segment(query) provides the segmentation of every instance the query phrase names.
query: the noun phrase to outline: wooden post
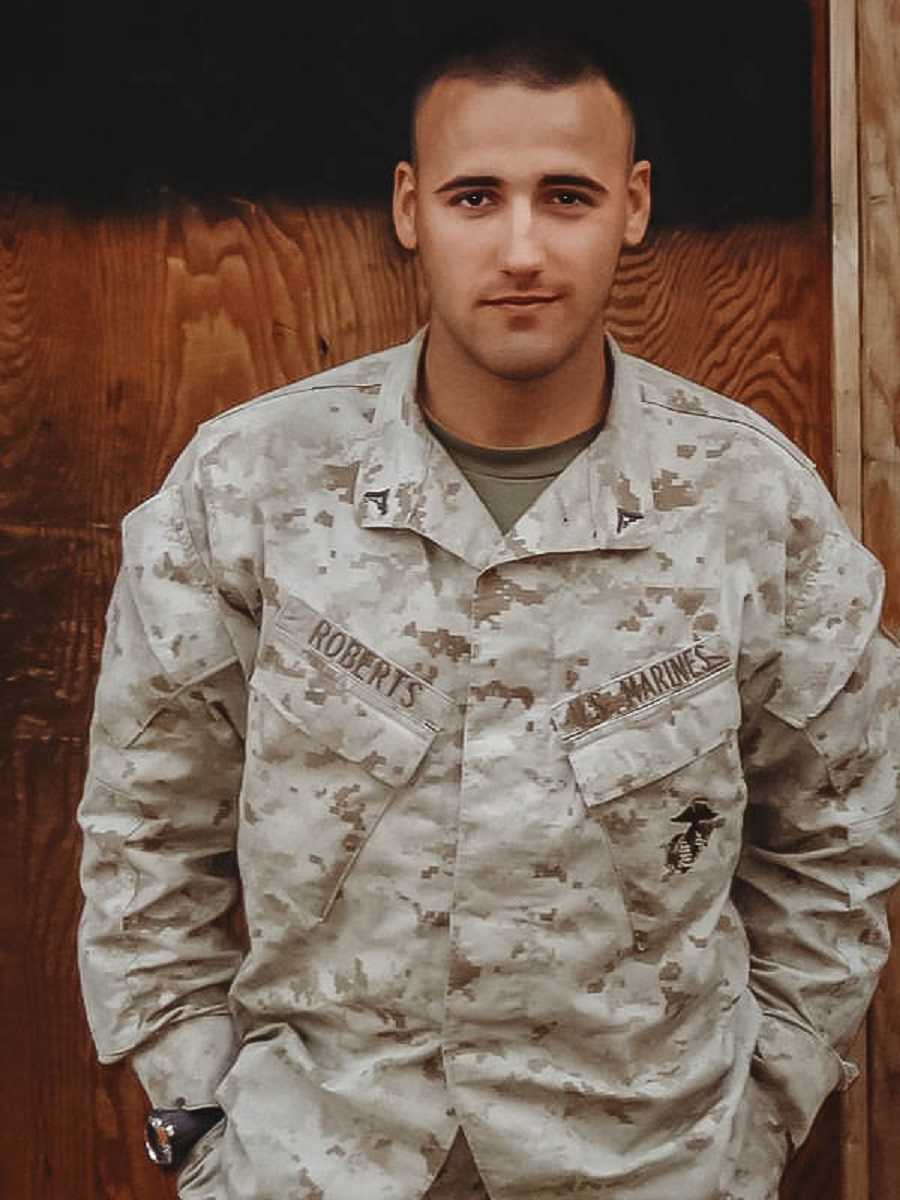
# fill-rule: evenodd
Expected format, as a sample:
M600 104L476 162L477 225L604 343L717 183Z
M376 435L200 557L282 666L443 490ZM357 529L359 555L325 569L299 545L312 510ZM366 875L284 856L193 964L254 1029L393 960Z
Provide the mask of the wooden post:
M889 570L885 623L895 634L900 633L900 572L897 567L900 556L900 0L859 0L860 214L862 241L862 327L863 507L865 540Z
M841 1200L870 1200L869 1125L868 1068L868 1023L864 1021L850 1051L850 1058L860 1067L860 1076L851 1089L841 1095Z
M862 305L863 527L866 543L878 554L887 569L886 627L900 633L900 0L858 0ZM900 1138L897 1133L900 1084L900 892L893 898L893 931L895 952L880 984L869 1019L869 1093L870 1199L900 1196Z
M900 343L900 83L900 0L830 0L833 266L834 446L836 495L848 521L885 564L889 578L884 621L896 633L900 624ZM842 1099L841 1200L875 1200L900 1194L900 1156L897 1149L896 1104L900 1086L900 1039L896 1014L900 1001L900 958L896 952L884 975L869 1020L854 1045L853 1056L863 1069L863 1078ZM894 942L900 928L900 907L894 902Z
M859 537L863 528L860 246L859 203L859 107L857 62L857 0L830 0L831 158L832 201L833 397L834 477L835 495L851 530ZM841 1200L869 1200L867 1042L867 1023L863 1024L851 1052L863 1075L841 1099Z
M859 214L857 38L856 0L830 0L831 156L832 201L833 401L834 473L836 498L852 531L859 536L862 528L862 489L860 367Z

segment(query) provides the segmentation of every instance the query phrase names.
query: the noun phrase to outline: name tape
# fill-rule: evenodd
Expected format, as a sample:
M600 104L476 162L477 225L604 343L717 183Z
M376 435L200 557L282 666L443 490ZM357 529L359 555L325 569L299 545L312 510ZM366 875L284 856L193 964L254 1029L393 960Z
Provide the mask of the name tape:
M634 671L614 677L599 688L588 690L565 702L554 710L553 723L563 738L574 738L597 728L608 722L651 706L657 702L689 689L701 681L729 670L731 665L730 657L720 639L705 639L690 644L665 657Z
M276 628L288 637L314 663L328 666L349 680L356 681L391 705L405 710L434 728L442 728L454 703L426 681L375 650L332 620L323 616L297 597L291 597L276 620Z

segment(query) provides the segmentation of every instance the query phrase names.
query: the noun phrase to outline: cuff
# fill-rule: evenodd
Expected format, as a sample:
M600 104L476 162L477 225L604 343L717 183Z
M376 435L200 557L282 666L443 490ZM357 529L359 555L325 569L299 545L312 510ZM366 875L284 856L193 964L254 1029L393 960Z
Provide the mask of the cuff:
M752 1073L772 1096L790 1138L791 1146L795 1151L805 1139L824 1100L835 1089L846 1090L859 1073L854 1064L845 1062L816 1034L797 1022L780 1014L766 1012L763 1017L753 1058Z
M130 1061L153 1107L168 1108L214 1105L216 1089L237 1056L238 1039L230 1016L214 1014L190 1018L166 1027L160 1034L132 1054Z

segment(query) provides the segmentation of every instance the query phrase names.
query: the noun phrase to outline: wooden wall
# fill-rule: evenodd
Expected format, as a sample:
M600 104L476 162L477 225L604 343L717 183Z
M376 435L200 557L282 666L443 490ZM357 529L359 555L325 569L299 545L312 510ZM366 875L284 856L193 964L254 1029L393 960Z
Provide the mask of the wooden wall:
M859 209L860 311L860 395L862 527L865 540L888 567L888 587L885 621L894 634L900 634L900 0L857 0L858 44ZM881 984L869 1018L867 1155L869 1196L874 1200L900 1197L900 950L896 951ZM894 896L892 930L896 946L900 941L900 890Z
M198 421L263 390L408 336L425 316L424 296L414 263L395 246L384 210L304 209L232 199L202 208L172 195L157 215L89 220L14 196L0 200L0 616L4 688L0 702L4 790L0 824L0 1195L25 1200L130 1200L175 1194L142 1157L143 1096L125 1068L97 1068L84 1024L75 973L74 936L79 908L75 812L83 768L86 728L107 596L117 563L119 518L154 488ZM828 480L832 479L831 244L825 201L810 222L709 234L685 231L658 236L623 261L610 323L625 347L730 394L769 416L814 457ZM849 1118L837 1097L830 1100L784 1187L789 1200L884 1200L900 1194L900 1152L886 1116L900 1092L900 1047L897 1034L898 966L880 994L870 1038L866 1191L841 1187L841 1137ZM866 403L866 533L888 561L900 542L895 349L879 333L900 269L887 206L873 189L867 208L868 264L886 293L867 317L874 333L865 360L872 381ZM878 130L867 143L872 175L885 171L896 200L896 115L872 82L866 103ZM897 16L897 0L860 0L873 27L868 43L874 69L900 80L896 55L878 29L882 14ZM816 120L824 147L825 97L820 86ZM891 620L900 618L894 570ZM883 268L893 254L893 284Z

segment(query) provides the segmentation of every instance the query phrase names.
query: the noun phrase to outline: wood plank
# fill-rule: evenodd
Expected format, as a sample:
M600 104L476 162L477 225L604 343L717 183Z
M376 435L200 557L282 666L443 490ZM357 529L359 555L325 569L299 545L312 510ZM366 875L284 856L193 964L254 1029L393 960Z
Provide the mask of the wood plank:
M47 738L14 738L8 763L12 785L10 802L0 809L0 829L5 856L13 846L0 875L0 909L2 960L0 1043L5 1078L0 1126L0 1181L3 1195L25 1200L64 1196L72 1200L133 1200L140 1196L174 1196L174 1192L143 1157L141 1132L145 1104L139 1087L125 1068L102 1068L97 1064L81 1006L75 963L75 932L81 904L77 871L80 846L74 822L74 808L80 790L84 760L84 743Z
M900 547L896 515L900 502L900 364L897 348L900 344L900 108L896 102L900 89L900 0L860 0L861 126L863 273L863 372L862 379L866 512L865 537L888 567L887 624L900 633Z
M900 361L897 350L900 340L900 112L896 103L900 88L900 0L859 0L859 34L862 261L862 367L864 540L887 568L886 626L900 634ZM900 1109L900 936L900 895L894 897L891 913L895 950L880 983L871 1011L869 1073L870 1101L871 1200L900 1195L900 1143L897 1136L897 1114Z
M118 536L115 530L90 528L62 530L0 525L0 569L5 585L0 591L0 629L9 633L0 643L0 674L7 684L0 692L0 728L5 734L62 740L83 737L87 727L109 593L118 561Z
M871 1166L870 1161L869 1132L871 1116L869 1101L868 1063L869 1057L869 1030L867 1019L860 1028L849 1052L849 1059L858 1066L860 1074L850 1089L839 1095L840 1121L840 1200L869 1200Z
M826 1101L809 1136L788 1166L780 1190L780 1200L845 1200L840 1194L840 1157L843 1132L842 1127L840 1098L835 1094Z
M417 323L415 267L394 242L386 209L268 207L238 200L216 213L189 204L172 211L169 222L164 355L166 366L160 407L167 438L160 442L158 468L162 468L188 438L199 416L211 415L259 393L410 336Z
M4 792L4 802L0 807L0 1060L4 1065L4 1081L0 1089L0 1194L17 1195L20 1183L30 1174L30 1139L24 1136L31 1118L34 1095L32 1083L36 1076L32 1042L26 1039L34 1014L26 990L20 985L30 951L22 915L25 887L24 828L16 807ZM13 766L11 741L7 738L0 742L0 771L7 782L11 778Z
M815 460L827 481L831 475L831 375L827 355L821 351L830 339L829 262L827 240L819 223L811 222L779 225L753 225L720 232L676 231L651 238L642 248L624 255L609 313L610 329L625 348L752 406L779 427Z
M866 462L864 474L865 492L865 542L886 567L886 593L883 617L885 627L896 636L900 636L900 463L874 458ZM890 442L885 447L886 455L890 453Z
M58 207L7 198L0 215L0 407L7 423L8 441L0 462L0 520L17 523L117 525L123 513L153 491L199 422L268 389L409 336L422 312L414 265L393 241L386 210L267 208L238 200L202 207L174 200L161 216L80 219Z
M871 1200L900 1196L900 1145L898 1141L897 1122L900 1111L900 998L900 960L895 952L887 971L882 976L869 1017L870 1039L869 1081L871 1102L870 1106ZM900 946L900 893L895 893L890 908L892 943Z
M851 529L859 536L862 528L862 450L860 381L859 206L856 0L830 0L832 220L832 288L834 313L832 343L834 382L834 449L835 495Z
M0 245L3 249L0 277L0 407L7 425L0 465L0 519L63 524L115 523L127 505L122 499L141 487L143 447L134 430L155 408L161 355L154 317L159 307L160 223L143 219L112 218L102 223L75 220L58 207L33 205L22 199L8 199L0 205ZM135 410L147 410L138 422Z

